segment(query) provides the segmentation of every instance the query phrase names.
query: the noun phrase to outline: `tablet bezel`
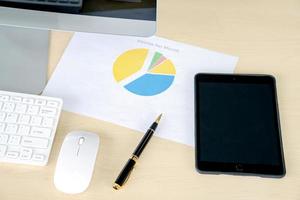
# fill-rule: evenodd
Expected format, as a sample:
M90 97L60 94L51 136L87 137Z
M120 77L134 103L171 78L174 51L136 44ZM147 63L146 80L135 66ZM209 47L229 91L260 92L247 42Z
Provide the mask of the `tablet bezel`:
M195 76L195 88L195 153L196 169L201 173L225 173L243 175L258 175L264 177L283 177L286 172L285 168L284 155L282 146L282 142L279 115L277 98L276 85L276 81L274 77L270 75L247 75L233 74L235 75L227 74L212 74L200 73ZM199 82L229 83L270 84L272 87L273 102L275 115L276 119L275 118L277 129L276 127L277 132L278 150L281 156L280 165L263 165L259 164L255 165L254 164L234 163L207 162L202 161L198 159L199 157L198 155L200 150L199 146L200 132L198 121L200 113L198 111L199 102L200 98L199 89Z

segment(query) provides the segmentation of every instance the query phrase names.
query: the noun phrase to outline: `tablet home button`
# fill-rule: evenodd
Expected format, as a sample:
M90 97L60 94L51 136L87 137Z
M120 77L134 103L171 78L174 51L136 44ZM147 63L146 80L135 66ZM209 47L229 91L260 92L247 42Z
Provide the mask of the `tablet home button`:
M235 167L236 171L241 172L244 170L243 165L241 164L236 164Z

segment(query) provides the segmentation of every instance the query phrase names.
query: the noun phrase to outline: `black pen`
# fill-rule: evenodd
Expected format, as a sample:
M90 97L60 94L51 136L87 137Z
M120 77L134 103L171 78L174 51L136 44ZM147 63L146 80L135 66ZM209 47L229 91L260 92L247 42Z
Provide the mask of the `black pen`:
M126 182L130 175L136 163L143 151L146 146L150 140L155 131L162 116L162 114L160 114L156 120L150 127L145 134L133 153L131 158L128 160L126 164L123 168L116 180L113 186L113 188L117 190L121 188Z

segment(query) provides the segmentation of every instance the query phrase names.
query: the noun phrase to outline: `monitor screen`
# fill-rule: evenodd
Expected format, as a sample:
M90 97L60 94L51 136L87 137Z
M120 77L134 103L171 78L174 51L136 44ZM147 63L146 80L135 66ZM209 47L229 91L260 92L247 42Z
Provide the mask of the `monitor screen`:
M156 0L0 0L0 24L27 27L47 29L57 29L61 30L85 32L105 33L147 36L154 34L156 27L156 10L157 4Z

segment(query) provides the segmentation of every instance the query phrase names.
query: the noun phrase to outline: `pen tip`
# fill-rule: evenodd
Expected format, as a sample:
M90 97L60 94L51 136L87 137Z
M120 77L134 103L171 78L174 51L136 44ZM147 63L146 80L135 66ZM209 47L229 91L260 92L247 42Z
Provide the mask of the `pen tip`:
M154 122L159 123L159 121L160 121L163 114L160 114L156 120L156 121Z

